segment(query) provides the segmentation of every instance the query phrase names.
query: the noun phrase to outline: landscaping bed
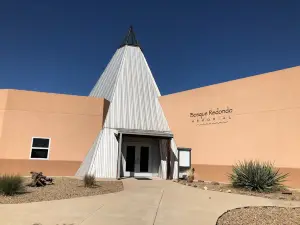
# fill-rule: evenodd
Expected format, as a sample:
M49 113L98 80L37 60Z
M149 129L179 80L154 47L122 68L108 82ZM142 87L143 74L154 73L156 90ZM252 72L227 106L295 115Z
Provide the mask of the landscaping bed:
M27 185L31 183L31 178L24 178L25 190L21 193L11 196L0 195L0 204L13 204L34 202L54 200L75 198L78 197L98 195L116 192L123 191L123 185L121 181L97 181L95 187L85 187L83 181L78 179L72 178L60 177L58 178L54 178L54 184L41 187L30 187Z
M295 201L300 201L300 192L298 191L288 190L287 194L283 194L283 191L277 191L269 193L264 192L250 191L246 189L240 188L234 188L232 185L215 182L208 182L198 181L190 183L189 183L185 180L180 180L179 183L197 188L204 190L206 189L211 191L215 191L231 193L246 195L262 197L272 199L288 200Z
M247 207L234 209L227 212L220 216L216 224L219 225L245 225L243 224L252 225L258 225L256 224L265 225L300 225L300 208L287 208L271 206L266 207Z

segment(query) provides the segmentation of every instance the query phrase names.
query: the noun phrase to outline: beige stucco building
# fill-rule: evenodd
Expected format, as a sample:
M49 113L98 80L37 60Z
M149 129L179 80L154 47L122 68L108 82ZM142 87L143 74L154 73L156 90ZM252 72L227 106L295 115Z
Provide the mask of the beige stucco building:
M17 90L0 90L0 173L16 173L27 176L31 170L42 171L48 175L72 176L76 174L93 173L100 177L118 178L122 176L157 176L165 179L177 178L178 158L177 146L191 149L191 163L195 170L197 179L226 182L232 165L241 160L255 159L273 162L281 171L291 173L286 184L292 187L300 187L300 88L300 66L291 68L173 94L161 96L153 78L151 72L132 31L118 50L88 97Z
M67 95L14 90L0 90L0 173L19 173L23 175L28 175L30 171L44 171L45 174L58 175L74 175L81 163L89 148L102 126L109 103L102 98L97 98ZM48 146L33 146L33 138L40 138L48 140ZM39 150L44 153L46 157L36 158L30 154L34 151Z
M223 83L200 88L164 96L160 98L163 109L178 146L184 146L192 148L192 164L199 179L210 180L227 181L227 175L231 170L231 166L240 160L257 159L261 161L272 161L282 172L290 174L285 184L300 188L300 87L300 66L292 68L286 69Z

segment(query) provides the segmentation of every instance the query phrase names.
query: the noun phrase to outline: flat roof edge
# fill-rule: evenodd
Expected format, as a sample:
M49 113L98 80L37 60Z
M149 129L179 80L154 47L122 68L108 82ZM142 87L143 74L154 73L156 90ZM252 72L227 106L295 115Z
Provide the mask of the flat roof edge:
M124 129L116 129L118 132L126 135L133 135L144 136L148 136L165 137L172 138L175 136L170 132L153 131L142 130L138 130Z

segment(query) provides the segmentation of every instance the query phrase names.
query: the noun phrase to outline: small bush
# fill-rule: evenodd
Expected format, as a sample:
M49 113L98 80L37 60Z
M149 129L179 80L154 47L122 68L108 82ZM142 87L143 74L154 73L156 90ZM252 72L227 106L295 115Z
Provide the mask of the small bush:
M9 195L11 196L19 192L25 191L24 190L24 182L22 177L18 175L3 175L1 176L0 177L0 193L2 193L5 195Z
M195 172L194 168L191 168L186 171L187 175L187 182L191 183L192 181L193 183L194 177L194 170Z
M94 175L92 175L86 174L84 177L83 182L84 180L84 186L87 187L92 187L96 185L96 180Z
M278 169L275 169L272 163L268 162L262 162L250 160L251 161L246 161L240 162L233 166L232 172L229 176L233 187L245 188L251 191L265 192L269 192L273 191L278 190L284 187L283 183L288 175L289 174L280 174Z

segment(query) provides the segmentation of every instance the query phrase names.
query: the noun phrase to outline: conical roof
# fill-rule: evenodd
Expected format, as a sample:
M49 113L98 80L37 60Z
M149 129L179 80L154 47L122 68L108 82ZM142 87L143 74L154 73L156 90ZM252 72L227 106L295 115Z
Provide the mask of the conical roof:
M115 135L125 130L126 132L133 131L137 133L142 133L148 131L153 131L150 133L171 134L171 132L159 101L160 93L144 55L137 43L132 27L121 46L115 53L109 63L92 90L89 96L106 98L110 103L102 129L96 138L93 145L89 151L76 175L81 176L87 173L94 174L98 177L112 178L116 176L117 167L116 160L118 156L118 141ZM174 140L172 146L173 153L177 156L177 150ZM162 172L162 176L165 177L166 172ZM178 173L174 170L175 175Z
M110 103L110 104L104 125L104 127L130 129L165 131L170 131L169 127L158 99L161 95L145 58L140 48L125 45L125 46L117 50L108 65L91 92L89 96L106 98Z

